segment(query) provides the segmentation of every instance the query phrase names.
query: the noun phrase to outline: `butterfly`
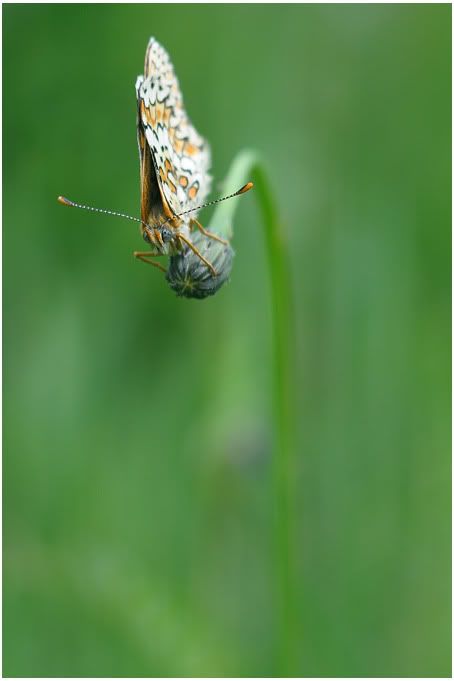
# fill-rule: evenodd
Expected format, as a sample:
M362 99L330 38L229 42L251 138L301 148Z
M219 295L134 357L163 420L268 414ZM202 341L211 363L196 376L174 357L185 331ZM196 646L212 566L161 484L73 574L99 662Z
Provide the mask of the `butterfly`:
M192 235L196 229L207 239L219 242L225 246L230 245L218 235L206 230L197 219L198 211L202 208L247 192L253 185L250 181L234 193L217 200L205 203L211 184L210 168L211 156L209 145L193 126L185 110L181 90L167 51L154 38L150 38L145 55L144 74L137 77L135 88L137 103L137 136L140 163L141 219L124 214L79 204L60 196L58 200L65 205L127 218L140 223L142 237L149 246L149 250L133 252L135 257L162 270L168 272L155 258L165 255L182 257L190 250L209 271L211 278L219 275L213 264L201 251L194 241L206 245L198 236L195 240Z
M203 203L210 189L211 179L209 172L211 156L208 144L197 132L186 114L179 84L167 52L155 39L150 38L145 55L144 75L137 78L136 85L137 107L137 136L140 159L142 235L145 241L151 243L156 249L152 256L149 251L135 253L136 257L149 262L149 258L164 253L173 255L181 249L181 242L186 243L208 266L212 267L189 238L189 232L198 227L203 234L219 241L224 241L218 236L207 232L196 219L198 204ZM186 212L192 211L192 217L187 220L183 219Z

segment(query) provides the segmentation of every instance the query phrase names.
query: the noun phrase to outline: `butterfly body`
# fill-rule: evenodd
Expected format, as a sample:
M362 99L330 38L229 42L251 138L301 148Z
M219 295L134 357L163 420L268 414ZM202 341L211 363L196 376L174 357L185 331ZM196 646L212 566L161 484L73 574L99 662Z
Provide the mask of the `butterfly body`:
M181 91L167 52L155 39L150 38L145 56L144 75L137 78L136 85L137 107L137 135L140 159L141 198L141 229L143 237L155 253L172 255L181 251L182 243L190 238L191 221L176 216L181 212L192 209L204 202L210 188L211 178L208 172L210 164L210 151L207 143L196 131L185 112ZM191 215L196 217L196 210Z

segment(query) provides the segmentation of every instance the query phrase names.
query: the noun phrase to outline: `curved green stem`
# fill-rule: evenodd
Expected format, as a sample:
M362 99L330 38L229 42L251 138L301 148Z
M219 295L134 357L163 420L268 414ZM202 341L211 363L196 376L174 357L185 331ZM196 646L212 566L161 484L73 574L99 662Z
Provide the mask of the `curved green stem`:
M252 179L263 219L270 283L273 343L272 349L273 361L273 403L274 441L272 473L274 524L274 541L277 611L277 648L276 652L277 676L294 676L296 650L296 602L294 568L294 537L292 523L294 515L293 489L295 448L293 411L294 393L292 376L294 371L293 322L289 262L284 238L280 228L278 213L262 162L254 152L244 151L234 160L224 185L227 190L238 187ZM231 239L233 216L239 201L245 199L240 198L218 204L209 228Z

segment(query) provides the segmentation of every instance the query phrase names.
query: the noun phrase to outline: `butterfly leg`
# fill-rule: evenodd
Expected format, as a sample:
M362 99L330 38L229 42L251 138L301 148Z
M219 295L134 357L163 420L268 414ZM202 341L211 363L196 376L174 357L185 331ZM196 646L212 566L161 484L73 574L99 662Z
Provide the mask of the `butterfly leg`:
M228 245L228 241L223 239L217 235L207 230L203 227L199 221L194 218L190 219L190 226L191 230L196 226L203 235L207 237L218 241L225 245Z
M193 243L179 232L176 237L185 243L186 243L191 250L201 259L210 270L213 276L217 276L217 272L211 263L204 257Z
M139 252L135 251L133 254L135 258L139 259L146 263L156 267L165 273L166 273L166 269L159 263L153 261L148 258L158 257L162 254L157 253L153 253L149 251Z

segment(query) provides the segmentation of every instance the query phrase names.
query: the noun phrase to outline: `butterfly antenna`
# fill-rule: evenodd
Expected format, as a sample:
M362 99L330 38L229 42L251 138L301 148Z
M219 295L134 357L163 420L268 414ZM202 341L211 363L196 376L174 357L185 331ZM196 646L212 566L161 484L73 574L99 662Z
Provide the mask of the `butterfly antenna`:
M243 186L235 192L225 197L208 202L202 205L180 213L174 217L180 217L187 214L221 202L226 200L240 195L245 193L254 187L253 182L249 182Z
M150 229L151 229L150 225L139 219L126 214L105 209L102 209L80 204L72 201L63 196L59 196L57 200L63 205L82 209L87 210L92 212L96 212L110 215L124 218L140 223Z

